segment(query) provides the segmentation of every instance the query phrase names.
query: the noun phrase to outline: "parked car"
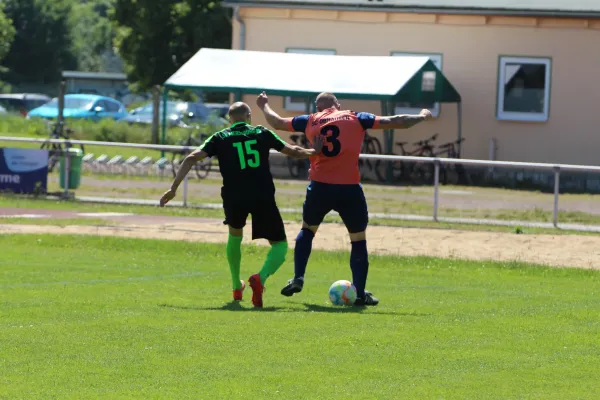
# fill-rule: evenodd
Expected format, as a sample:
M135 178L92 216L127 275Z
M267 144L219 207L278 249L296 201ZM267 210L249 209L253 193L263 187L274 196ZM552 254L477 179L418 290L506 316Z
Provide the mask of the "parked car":
M191 124L198 123L209 123L218 126L228 125L228 122L211 111L206 105L199 103L176 101L167 101L167 121L170 126L176 126L187 127ZM148 103L143 106L131 111L125 118L121 119L122 122L126 122L130 124L151 124L153 113L153 103ZM162 121L163 113L163 107L162 102L159 111L159 120Z
M14 112L26 116L28 112L50 101L50 97L42 94L21 93L17 94L0 94L0 105L8 112Z
M6 108L4 108L4 107L0 105L0 114L6 114L7 112Z
M118 120L128 115L125 106L117 100L103 96L88 94L69 94L65 96L63 114L64 118L77 119L88 119L96 121L102 119L110 118ZM47 119L55 119L58 115L58 98L54 98L49 102L39 107L32 110L28 113L27 118L41 117Z

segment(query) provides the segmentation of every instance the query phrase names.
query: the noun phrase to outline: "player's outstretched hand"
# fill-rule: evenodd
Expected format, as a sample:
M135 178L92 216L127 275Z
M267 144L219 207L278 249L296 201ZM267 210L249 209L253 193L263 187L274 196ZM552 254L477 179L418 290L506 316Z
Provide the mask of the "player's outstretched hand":
M175 197L176 193L176 192L170 189L164 193L160 200L160 207L164 207L167 203Z
M321 152L325 138L325 136L323 135L315 135L314 139L313 140L312 147L315 151L317 155L318 154Z
M430 110L426 109L422 109L424 110L421 110L420 115L424 116L425 118L425 120L430 120L432 118L432 114Z
M265 91L263 91L257 98L256 103L258 107L262 110L268 102L268 97Z

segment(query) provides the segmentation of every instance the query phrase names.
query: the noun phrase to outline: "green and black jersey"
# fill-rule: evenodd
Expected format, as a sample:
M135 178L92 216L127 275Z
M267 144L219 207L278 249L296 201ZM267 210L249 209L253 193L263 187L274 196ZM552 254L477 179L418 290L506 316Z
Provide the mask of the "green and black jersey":
M230 127L212 135L199 149L207 153L209 157L218 157L219 167L223 180L223 186L225 190L230 192L251 191L247 194L252 195L253 190L275 189L269 163L269 152L271 148L280 151L285 147L286 143L273 132L262 126L252 126L243 122L234 124Z

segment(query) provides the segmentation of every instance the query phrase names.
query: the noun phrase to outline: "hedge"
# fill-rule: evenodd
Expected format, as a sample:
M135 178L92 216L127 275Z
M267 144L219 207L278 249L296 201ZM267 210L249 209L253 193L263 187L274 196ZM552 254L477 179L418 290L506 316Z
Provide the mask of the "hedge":
M112 142L141 143L151 143L151 125L131 125L127 123L106 119L96 122L85 120L72 120L66 119L66 126L74 131L71 135L72 139ZM0 136L8 136L46 138L50 136L51 128L49 123L40 119L27 119L21 116L13 115L1 115L0 120ZM176 127L169 127L167 131L166 144L178 144L192 133L195 136L201 133L209 134L221 128L216 126L204 125L194 129L188 129Z

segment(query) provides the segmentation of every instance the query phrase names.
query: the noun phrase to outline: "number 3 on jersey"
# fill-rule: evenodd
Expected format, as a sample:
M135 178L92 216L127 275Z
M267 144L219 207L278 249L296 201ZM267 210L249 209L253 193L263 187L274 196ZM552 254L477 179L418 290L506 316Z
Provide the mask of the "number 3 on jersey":
M257 144L257 140L249 140L244 142L237 142L232 145L237 149L240 165L240 169L244 170L247 166L251 168L257 168L260 164L259 151L252 149L252 145ZM252 157L249 160L248 157Z
M327 157L334 157L338 155L341 151L341 143L338 139L340 132L340 128L334 125L328 125L330 126L325 126L321 129L320 134L326 137L326 141L331 144L331 146L325 145L322 149L322 154Z

